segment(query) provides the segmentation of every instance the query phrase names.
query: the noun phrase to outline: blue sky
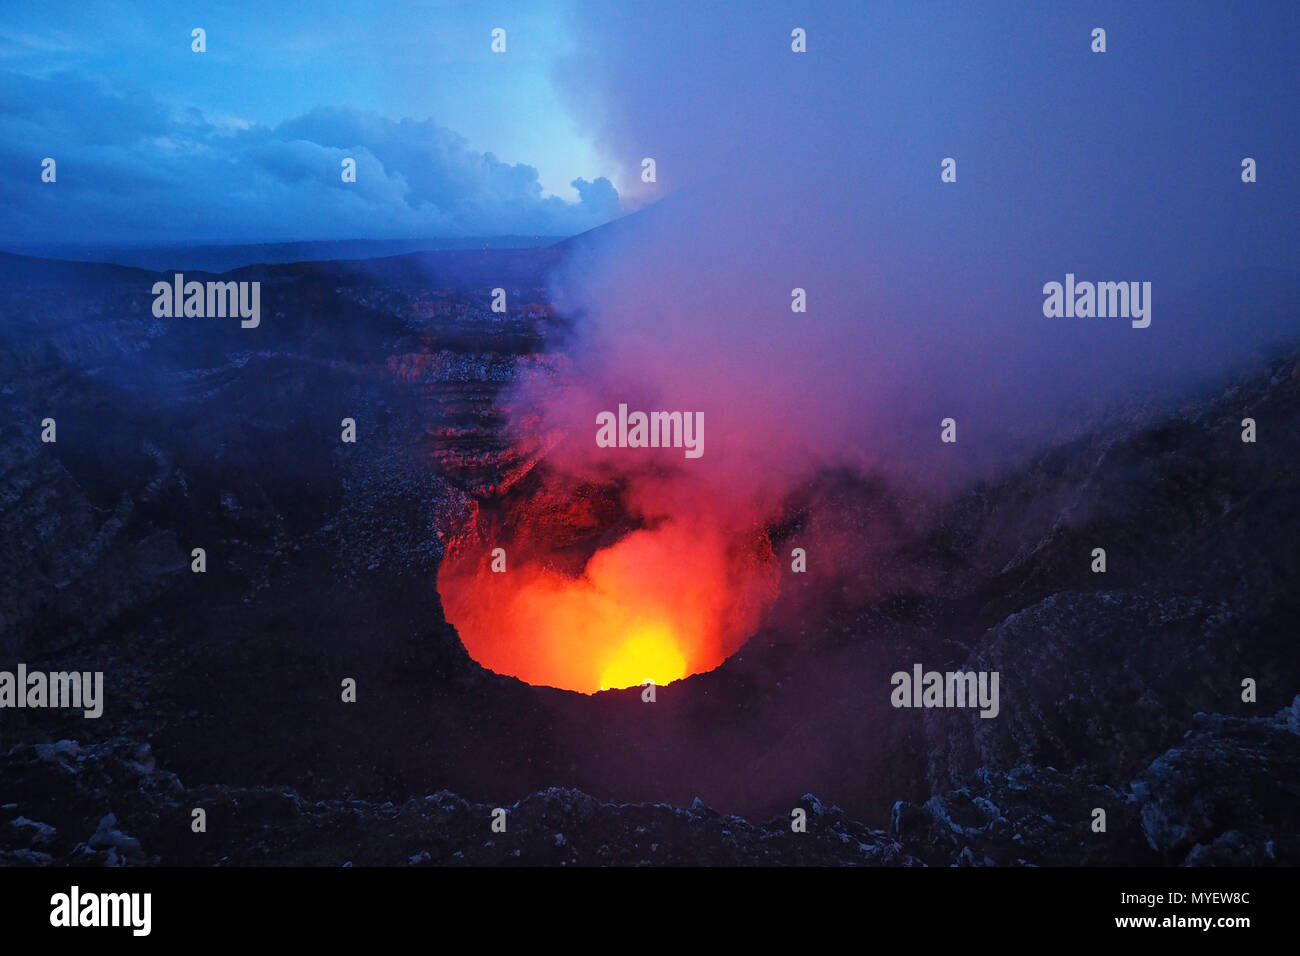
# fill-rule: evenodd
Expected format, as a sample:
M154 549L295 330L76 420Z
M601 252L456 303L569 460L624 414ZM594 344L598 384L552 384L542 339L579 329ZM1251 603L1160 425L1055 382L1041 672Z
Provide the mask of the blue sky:
M287 239L580 231L618 214L613 186L585 186L587 205L571 183L619 177L622 164L603 156L568 110L553 80L555 62L573 51L565 3L266 3L235 0L221 3L79 3L75 9L37 2L8 3L0 20L0 148L7 175L22 179L47 154L59 162L58 196L16 197L4 238L60 239L80 231L72 203L101 238ZM326 214L311 207L331 203L340 158L364 141L372 148L358 158L360 199ZM224 221L182 201L187 191L218 203L234 194ZM259 217L241 195L294 214ZM507 53L490 52L491 29L507 29ZM207 53L191 52L190 30L207 30ZM398 202L413 177L424 180L424 191Z
M146 89L173 106L196 106L215 119L272 124L324 104L348 104L394 118L431 118L465 136L475 148L536 166L544 189L576 200L569 182L579 174L594 178L602 164L574 122L569 119L549 78L553 59L571 51L564 4L547 0L529 4L455 3L319 3L273 5L246 2L191 4L161 3L79 4L75 17L48 2L7 5L2 52L6 68L42 77L66 70L84 71L119 86ZM209 33L208 54L197 58L188 47L192 27L203 26ZM508 55L496 56L488 51L491 28L508 27Z

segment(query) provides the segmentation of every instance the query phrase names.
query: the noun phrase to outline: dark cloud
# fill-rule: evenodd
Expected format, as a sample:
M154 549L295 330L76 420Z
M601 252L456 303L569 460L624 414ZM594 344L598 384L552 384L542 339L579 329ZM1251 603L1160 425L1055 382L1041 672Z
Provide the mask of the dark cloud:
M607 179L573 182L581 197L577 203L543 195L536 168L474 150L463 137L431 120L393 119L350 108L320 108L271 128L208 115L192 107L171 115L148 92L115 90L84 76L65 74L39 79L10 73L0 79L1 200L9 211L0 238L10 241L165 239L248 240L497 235L567 235L584 231L619 214L619 197ZM40 183L40 161L48 155L58 161L58 183ZM357 161L357 183L341 182L341 162L349 157Z
M4 71L0 76L0 122L4 129L6 142L48 149L93 146L121 146L164 134L168 125L166 111L154 97L145 92L113 90L82 75L64 72L42 79Z

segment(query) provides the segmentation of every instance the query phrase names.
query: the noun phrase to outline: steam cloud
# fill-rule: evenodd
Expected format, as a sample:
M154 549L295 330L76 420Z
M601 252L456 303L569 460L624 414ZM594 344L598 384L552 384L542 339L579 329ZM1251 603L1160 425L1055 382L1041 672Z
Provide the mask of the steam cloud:
M1145 34L1142 56L1089 59L1088 32L1059 12L1037 11L1014 23L955 7L934 31L929 8L882 18L849 4L777 15L727 6L661 4L654 15L592 3L575 18L580 52L557 75L603 148L626 165L619 195L646 208L582 241L555 283L555 299L579 321L565 377L526 380L512 397L521 424L537 416L564 439L549 455L549 467L571 476L620 475L630 482L628 505L646 524L635 544L647 573L688 565L744 594L764 594L756 583L771 568L738 565L724 544L769 521L780 499L820 469L845 465L938 492L1005 464L1018 454L1089 427L1114 407L1168 399L1296 331L1289 295L1297 226L1281 210L1295 208L1297 186L1280 175L1266 193L1240 183L1236 165L1244 147L1213 122L1192 128L1176 119L1206 101L1230 107L1194 73L1179 90L1168 90L1169 58L1220 54L1213 35ZM707 454L687 463L673 450L597 448L595 415L622 402L632 408L702 411L709 437ZM1151 282L1151 326L1137 330L1124 318L1045 318L1042 287L1070 272L1087 279ZM1239 63L1269 116L1285 117L1288 92L1265 63ZM738 642L724 609L709 606L714 643L730 653ZM790 30L807 29L808 53L791 53ZM658 183L638 181L643 157L656 160ZM957 445L940 443L940 421L957 421ZM957 182L939 180L944 157L957 159ZM806 289L808 312L791 312L794 288Z
M558 74L603 147L626 163L625 199L668 197L639 217L599 232L559 284L567 305L590 322L572 355L579 397L534 395L565 430L587 437L595 411L628 394L647 407L704 409L711 445L698 471L727 488L772 493L821 464L840 463L888 471L940 486L1004 463L1008 454L1072 433L1115 404L1165 399L1297 332L1293 289L1297 225L1284 211L1300 200L1300 188L1279 169L1266 197L1240 181L1238 162L1255 149L1237 141L1222 83L1170 64L1224 52L1213 28L1171 24L1156 12L1117 21L1111 31L1142 35L1142 50L1117 62L1089 52L1088 33L1060 12L1039 11L1011 21L956 7L935 28L931 11L820 4L773 12L694 4L666 4L653 19L593 2L576 16L580 50ZM1045 319L1042 286L1069 272L1083 279L1152 282L1154 319L1146 330L1116 318ZM1231 64L1278 137L1297 138L1281 123L1289 96L1280 63ZM958 420L957 449L939 443L940 420ZM642 157L655 157L659 183L638 182ZM957 183L940 183L940 161L957 159ZM808 53L790 52L790 31L807 30ZM790 312L794 287L807 289L808 313ZM1206 113L1205 103L1224 110L1191 127L1177 117ZM1173 91L1158 77L1188 73L1187 86ZM1276 49L1264 41L1237 49Z

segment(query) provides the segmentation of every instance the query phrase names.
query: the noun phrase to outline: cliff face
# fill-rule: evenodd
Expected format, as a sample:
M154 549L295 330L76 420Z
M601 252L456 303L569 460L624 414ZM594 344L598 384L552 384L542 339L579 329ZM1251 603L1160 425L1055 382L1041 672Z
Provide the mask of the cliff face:
M1289 357L1166 416L1137 418L1060 447L946 502L923 501L876 478L828 474L790 499L769 530L778 554L809 540L817 573L785 577L769 623L719 669L662 688L653 707L632 691L583 696L525 685L475 665L444 618L435 581L444 554L509 526L525 541L571 535L574 555L626 527L617 486L581 486L537 500L548 436L506 441L500 388L524 372L546 374L564 330L540 291L554 252L510 259L508 280L539 307L505 321L485 309L490 264L402 256L367 269L354 263L278 266L260 275L265 313L259 330L149 315L150 272L0 258L0 668L104 670L108 694L102 719L38 710L0 711L0 851L8 862L733 862L974 863L1295 862L1297 633L1300 363ZM916 664L1000 672L1000 713L890 707L890 674ZM487 813L514 805L515 843L491 835ZM187 829L194 805L226 820L206 838ZM808 810L808 834L788 832L794 806ZM1240 420L1256 418L1260 440L1241 443ZM356 419L357 443L340 442L342 418ZM39 441L43 418L57 420L57 443ZM340 702L342 679L357 680L357 703ZM1108 811L1105 834L1090 829L1094 807ZM193 548L205 549L207 572L191 572ZM1108 554L1105 574L1089 570L1096 547ZM1257 703L1242 701L1243 679L1257 682ZM373 856L351 857L362 834Z

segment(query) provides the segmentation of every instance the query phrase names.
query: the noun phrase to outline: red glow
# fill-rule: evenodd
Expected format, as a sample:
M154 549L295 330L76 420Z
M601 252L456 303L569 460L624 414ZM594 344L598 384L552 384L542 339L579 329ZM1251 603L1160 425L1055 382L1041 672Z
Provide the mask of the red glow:
M756 532L741 540L706 526L669 521L631 533L593 555L577 577L552 569L538 556L515 566L507 542L506 572L491 572L491 546L469 548L446 559L438 579L446 613L472 657L485 667L529 682L587 693L614 687L638 686L647 679L661 685L717 666L749 637L776 595L776 569L765 535Z

